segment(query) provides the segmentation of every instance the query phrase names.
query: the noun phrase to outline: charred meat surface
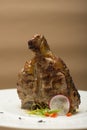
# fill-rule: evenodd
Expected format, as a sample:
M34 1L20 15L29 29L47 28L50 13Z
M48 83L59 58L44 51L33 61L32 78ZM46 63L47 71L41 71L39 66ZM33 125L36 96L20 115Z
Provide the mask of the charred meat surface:
M44 36L40 35L36 35L29 41L28 42L28 48L33 51L35 56L34 57L32 60L26 62L24 66L18 75L17 88L17 92L21 101L21 107L25 109L35 109L40 107L45 108L45 107L49 107L49 102L52 97L58 94L60 94L64 95L68 97L70 102L70 112L74 112L79 107L80 101L80 96L76 87L75 86L71 76L69 70L66 65L62 59L55 56L50 49L49 45L48 45L47 41Z

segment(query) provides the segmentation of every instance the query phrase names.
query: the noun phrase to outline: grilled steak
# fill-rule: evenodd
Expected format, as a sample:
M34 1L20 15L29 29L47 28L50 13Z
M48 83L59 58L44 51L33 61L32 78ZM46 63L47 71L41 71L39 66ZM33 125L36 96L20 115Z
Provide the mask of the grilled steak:
M40 35L36 35L29 41L28 42L28 47L33 51L35 55L33 59L29 61L27 61L21 71L19 72L18 77L17 86L17 90L19 97L21 100L21 107L25 109L35 109L38 107L43 107L41 108L49 107L49 102L52 97L58 94L60 94L64 95L68 97L70 102L70 112L75 112L78 107L79 107L80 101L80 96L75 86L71 76L69 70L66 65L62 59L55 56L50 49L48 45L47 41L44 36Z

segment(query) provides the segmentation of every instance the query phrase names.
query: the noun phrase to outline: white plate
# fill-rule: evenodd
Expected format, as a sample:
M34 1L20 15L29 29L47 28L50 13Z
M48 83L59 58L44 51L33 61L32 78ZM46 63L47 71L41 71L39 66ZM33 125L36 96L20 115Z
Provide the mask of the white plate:
M79 91L81 96L81 104L78 113L74 115L69 117L65 116L60 116L56 118L45 117L33 116L28 115L25 111L20 108L21 104L17 94L16 89L8 89L4 90L0 90L0 126L5 127L18 128L32 130L38 129L39 130L51 130L68 129L83 129L87 128L87 91ZM38 122L41 120L42 120L42 122Z

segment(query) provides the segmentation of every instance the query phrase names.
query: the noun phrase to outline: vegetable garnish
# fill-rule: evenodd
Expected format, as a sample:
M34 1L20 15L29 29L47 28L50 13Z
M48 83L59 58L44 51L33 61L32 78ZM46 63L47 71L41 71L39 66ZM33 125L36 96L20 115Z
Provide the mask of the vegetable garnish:
M51 110L56 110L54 109L58 110L56 109L61 110L57 113L60 115L66 115L68 113L70 108L70 104L69 100L66 96L62 95L55 95L57 96L53 96L50 101L49 106Z
M73 115L71 114L73 113L69 112L65 115L69 117Z
M27 111L28 114L39 115L37 116L51 117L55 118L56 117L59 115L60 116L64 115L69 116L71 116L73 114L69 112L70 107L70 103L68 97L67 97L63 95L55 95L57 96L53 96L50 101L49 104L49 108L44 108L46 109L41 108L40 104L39 107L37 103L38 108L34 110L32 109ZM32 108L34 108L33 106Z
M27 113L30 114L41 116L46 117L53 117L54 118L58 116L58 114L59 110L51 110L47 108L43 109L41 109L31 110L29 111L28 109Z

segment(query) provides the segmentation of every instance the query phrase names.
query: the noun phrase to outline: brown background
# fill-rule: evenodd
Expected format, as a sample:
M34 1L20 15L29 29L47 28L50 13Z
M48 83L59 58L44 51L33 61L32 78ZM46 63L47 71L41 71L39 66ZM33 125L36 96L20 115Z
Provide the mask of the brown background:
M11 88L17 87L16 86L17 74L18 72L23 66L26 60L31 59L32 55L32 53L27 47L27 41L32 38L33 35L37 33L44 34L47 39L52 51L58 56L62 58L65 62L69 68L74 81L78 89L80 89L87 90L87 0L0 0L0 89Z
M33 35L37 33L44 34L47 39L49 44L51 48L55 54L63 59L69 68L74 81L78 89L87 90L87 0L0 0L0 89L12 88L16 88L17 75L18 71L22 68L26 60L31 59L32 55L32 52L28 50L27 46L27 42ZM0 128L0 130L5 130L8 128Z

